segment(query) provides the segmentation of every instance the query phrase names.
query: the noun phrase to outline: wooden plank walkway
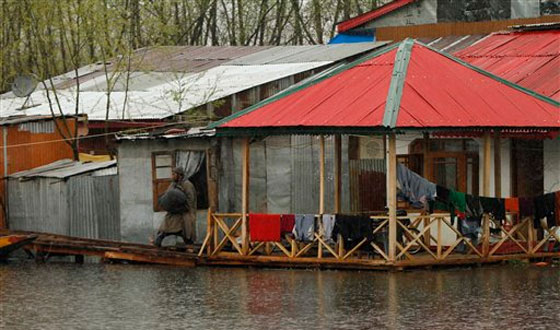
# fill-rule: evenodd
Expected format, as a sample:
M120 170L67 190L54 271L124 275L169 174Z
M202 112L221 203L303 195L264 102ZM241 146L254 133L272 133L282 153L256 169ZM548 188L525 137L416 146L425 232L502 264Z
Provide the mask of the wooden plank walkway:
M39 236L33 242L25 247L26 250L34 254L37 259L47 259L51 256L76 256L76 261L82 261L84 256L94 256L99 257L106 261L125 261L141 263L147 263L162 264L189 267L194 267L198 258L195 253L168 248L158 248L151 245L121 242L117 241L93 239L82 238L51 234L31 232L0 230L0 235L17 234L26 235L33 234Z

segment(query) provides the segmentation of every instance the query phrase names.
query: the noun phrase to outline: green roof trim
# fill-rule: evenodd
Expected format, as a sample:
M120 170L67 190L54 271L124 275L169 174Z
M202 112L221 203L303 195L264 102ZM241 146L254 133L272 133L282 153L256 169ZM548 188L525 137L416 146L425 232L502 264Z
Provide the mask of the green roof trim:
M419 41L415 40L416 43L440 54L466 67L484 75L508 86L518 90L534 97L540 100L548 103L555 106L560 107L560 102L541 94L504 79L487 71L475 66L460 59L452 55L434 48L430 46Z
M314 85L339 73L345 71L373 58L384 54L398 47L399 43L383 47L379 50L375 51L370 54L365 55L353 61L342 66L326 75L321 76L297 87L298 88L290 88L273 96L259 102L243 110L228 116L220 120L210 124L207 128L216 128L232 120L258 109L281 98L285 97L306 88Z
M407 71L411 56L411 52L414 41L407 37L399 46L395 58L392 76L387 96L385 107L385 111L382 123L383 126L392 128L396 127L404 85L406 79Z

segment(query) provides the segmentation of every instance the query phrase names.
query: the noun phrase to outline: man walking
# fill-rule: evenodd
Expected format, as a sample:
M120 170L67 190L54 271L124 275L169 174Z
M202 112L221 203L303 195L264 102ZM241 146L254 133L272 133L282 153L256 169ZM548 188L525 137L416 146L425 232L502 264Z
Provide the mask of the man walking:
M180 167L175 167L172 171L172 177L173 181L166 192L166 193L173 189L179 190L186 195L186 201L185 206L180 208L181 212L167 212L154 241L154 245L161 247L162 242L165 237L171 235L181 236L186 244L193 244L196 240L196 217L197 205L196 198L197 194L194 186L189 180L184 177L184 170Z

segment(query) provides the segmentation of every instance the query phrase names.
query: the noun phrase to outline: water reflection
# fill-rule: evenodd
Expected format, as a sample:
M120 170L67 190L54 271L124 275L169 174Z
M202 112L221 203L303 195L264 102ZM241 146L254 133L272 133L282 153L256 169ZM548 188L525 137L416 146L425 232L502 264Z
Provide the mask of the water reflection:
M113 265L38 264L26 262L0 266L0 328L11 329L216 329L373 329L496 329L547 329L560 327L560 273L556 267L540 268L528 266L506 266L392 273L374 272L282 270L210 268L182 269L165 267Z

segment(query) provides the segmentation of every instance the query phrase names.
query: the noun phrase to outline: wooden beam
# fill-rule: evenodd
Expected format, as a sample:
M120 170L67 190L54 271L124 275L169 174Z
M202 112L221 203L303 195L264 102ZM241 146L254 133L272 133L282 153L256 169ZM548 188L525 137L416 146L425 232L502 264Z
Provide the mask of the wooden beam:
M389 135L388 166L388 170L387 174L388 178L388 191L389 221L389 247L388 256L390 262L394 262L396 253L397 222L396 213L397 202L396 201L397 186L396 161L396 137L394 133Z
M324 214L325 210L324 204L325 200L325 140L323 135L321 135L320 138L320 180L319 213L320 215Z
M334 213L341 213L341 174L342 170L341 169L342 164L341 157L342 159L341 136L336 134L334 139L335 145L335 178L334 182L335 186L335 208Z
M495 193L495 197L500 198L502 194L501 191L501 144L500 131L495 129L494 136L494 179Z
M242 249L243 255L247 255L249 251L248 221L249 203L249 191L250 163L250 151L249 138L245 138L243 141L242 173Z
M491 139L490 132L487 130L484 134L484 147L483 154L484 152L483 161L484 162L483 169L483 196L487 197L491 197L490 194L490 181L491 159L490 160L491 152Z
M196 259L188 259L169 257L157 257L151 256L132 253L122 252L116 252L108 251L103 256L105 259L122 260L132 261L136 262L145 263L151 263L171 265L175 266L188 267L196 267Z

